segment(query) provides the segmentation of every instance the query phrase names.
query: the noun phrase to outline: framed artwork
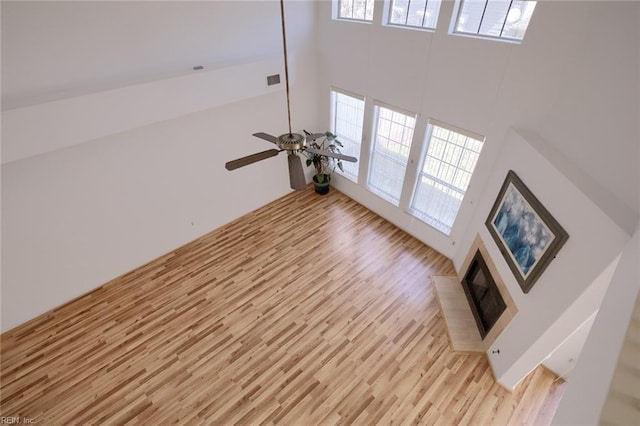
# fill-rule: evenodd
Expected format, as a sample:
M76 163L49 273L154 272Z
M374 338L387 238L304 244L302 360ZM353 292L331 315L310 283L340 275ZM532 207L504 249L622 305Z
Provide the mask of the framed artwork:
M517 280L524 293L528 293L536 281L554 258L569 237L567 233L513 171L509 170L498 196L485 223L492 236Z

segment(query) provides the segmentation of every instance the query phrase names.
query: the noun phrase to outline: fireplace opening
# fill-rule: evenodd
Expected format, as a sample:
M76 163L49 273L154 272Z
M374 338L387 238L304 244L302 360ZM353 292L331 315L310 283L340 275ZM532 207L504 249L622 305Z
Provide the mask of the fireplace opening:
M462 285L466 296L477 324L481 337L484 338L507 307L494 280L491 275L487 266L480 252L481 251L477 251L462 281Z

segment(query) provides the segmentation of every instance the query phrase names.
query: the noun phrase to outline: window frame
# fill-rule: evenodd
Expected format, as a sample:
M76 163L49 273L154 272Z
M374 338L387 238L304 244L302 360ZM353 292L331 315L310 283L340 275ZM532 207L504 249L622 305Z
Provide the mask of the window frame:
M344 95L363 102L362 115L362 126L360 130L360 140L358 141L360 154L357 156L358 160L362 158L364 131L365 126L366 100L365 96L364 96L338 88L332 86L330 89L330 99L331 103L330 108L330 131L338 136L339 140L344 143L345 140L352 141L338 134L336 128L336 122L337 116L336 105L337 99L334 98L334 93ZM338 169L335 170L340 176L356 184L359 182L361 175L359 168L360 160L356 165L357 170L355 176L343 172Z
M399 208L404 208L404 195L406 188L407 177L410 172L412 161L412 154L413 142L415 138L419 114L380 101L374 100L373 105L371 129L371 138L368 150L368 160L364 177L364 186L366 190L377 196L387 202ZM372 174L372 167L376 150L378 134L378 127L380 116L380 107L413 119L414 123L410 140L409 149L404 166L404 175L397 200L392 194L388 194L383 191L373 187L370 182ZM383 153L377 153L397 162L396 160Z
M480 134L431 118L428 118L426 126L425 133L418 160L416 163L415 176L411 189L409 199L405 211L409 214L427 225L433 229L447 236L451 236L451 232L454 228L465 199L470 187L483 148L486 141L486 137ZM428 155L431 140L435 126L481 142L483 146L478 154L478 159L471 173L469 184L462 195L459 208L452 223L448 228L448 232L433 224L433 222L439 222L434 217L432 223L420 216L427 215L413 207L414 202L421 177L424 176L460 194L460 190L452 184L430 175L423 172L423 168Z
M341 6L343 0L332 0L332 18L335 20L349 22L359 23L372 24L374 20L375 16L375 0L365 0L365 17L364 19L345 17L340 16ZM372 12L371 19L366 19L366 6L370 1L372 4ZM353 5L352 7L352 16L353 14Z
M528 24L522 39L508 37L488 35L484 34L460 31L456 30L457 25L461 15L463 7L462 6L465 1L471 1L469 0L455 0L454 7L450 24L449 31L450 35L497 41L515 44L520 44L524 41L524 37L529 26L530 22ZM506 19L512 6L513 0L512 0L505 16L505 20L501 30L501 34L504 30L504 26L506 22ZM485 10L490 0L483 0L485 3ZM477 31L479 31L482 24L482 17ZM535 2L537 7L538 0L525 0Z
M433 27L418 26L406 24L392 23L391 18L393 5L396 0L385 0L383 10L383 26L386 26L395 28L416 30L418 31L435 32L440 16L440 11L442 4L444 0L440 0L440 6L437 13L435 26ZM426 0L425 11L429 1L435 1L433 0ZM424 16L423 19L424 22Z

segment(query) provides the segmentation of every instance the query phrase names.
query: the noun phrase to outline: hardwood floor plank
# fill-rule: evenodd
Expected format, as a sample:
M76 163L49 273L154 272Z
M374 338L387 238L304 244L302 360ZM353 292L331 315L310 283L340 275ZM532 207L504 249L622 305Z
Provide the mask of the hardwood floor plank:
M486 356L451 352L430 277L455 273L451 261L337 191L321 197L309 191L292 193L117 278L91 292L1 335L0 415L24 416L42 424L324 424L412 423L417 424L548 424L564 388L546 371L535 371L511 394L494 383Z

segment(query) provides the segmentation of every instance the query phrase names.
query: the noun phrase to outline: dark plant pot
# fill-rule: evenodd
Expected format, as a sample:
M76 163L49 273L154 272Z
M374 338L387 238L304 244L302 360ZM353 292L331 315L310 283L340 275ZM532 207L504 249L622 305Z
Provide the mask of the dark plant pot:
M330 188L330 176L326 175L324 175L324 179L323 179L322 183L318 183L318 181L317 176L313 176L313 180L316 194L317 193L323 195L328 193Z

